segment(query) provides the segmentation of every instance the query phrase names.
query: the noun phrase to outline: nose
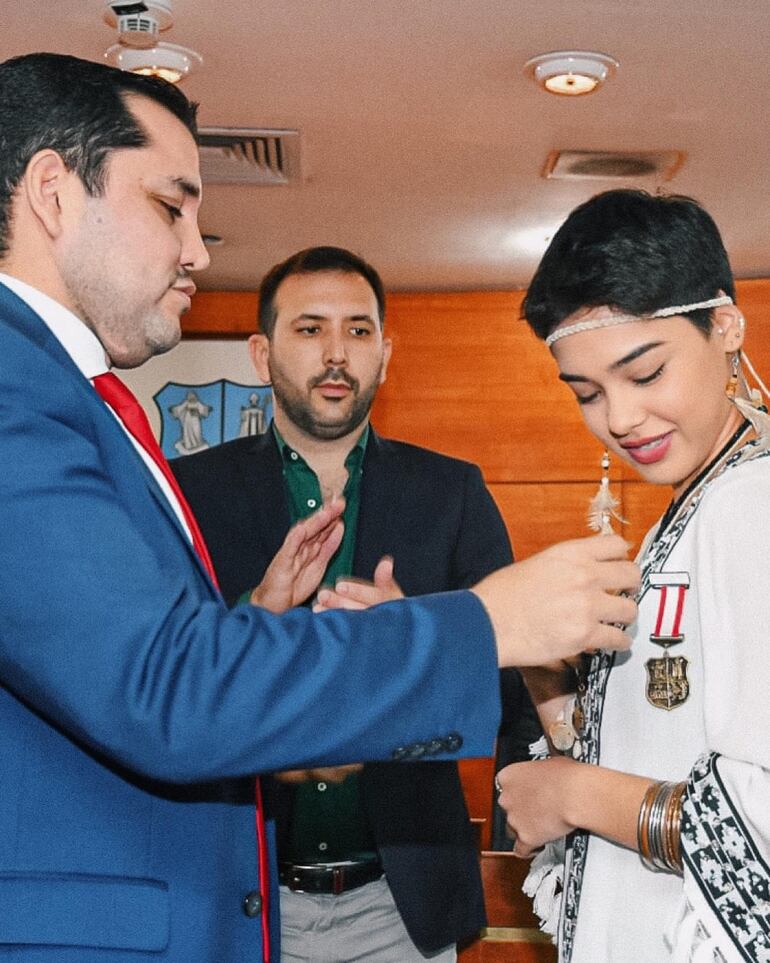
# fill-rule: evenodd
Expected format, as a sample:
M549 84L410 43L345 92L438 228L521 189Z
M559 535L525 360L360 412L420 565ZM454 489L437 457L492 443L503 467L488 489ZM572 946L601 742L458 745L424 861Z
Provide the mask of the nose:
M323 346L324 350L324 363L329 366L340 366L346 364L347 356L345 343L342 331L340 327L336 325L331 325L326 333Z
M186 225L180 257L180 264L185 271L197 271L205 269L210 263L210 256L202 238L197 222L193 222Z
M645 414L639 402L638 392L631 390L619 390L606 396L606 404L607 426L609 432L615 439L620 439L626 436L641 425L645 418Z

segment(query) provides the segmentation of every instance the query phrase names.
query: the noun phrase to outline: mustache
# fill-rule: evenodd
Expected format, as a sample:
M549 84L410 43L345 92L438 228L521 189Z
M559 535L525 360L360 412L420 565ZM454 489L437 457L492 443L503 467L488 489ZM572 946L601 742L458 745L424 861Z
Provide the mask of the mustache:
M311 379L308 383L309 388L313 388L327 382L342 382L348 385L353 391L357 391L359 386L358 380L350 375L342 369L337 367L328 367L323 374Z

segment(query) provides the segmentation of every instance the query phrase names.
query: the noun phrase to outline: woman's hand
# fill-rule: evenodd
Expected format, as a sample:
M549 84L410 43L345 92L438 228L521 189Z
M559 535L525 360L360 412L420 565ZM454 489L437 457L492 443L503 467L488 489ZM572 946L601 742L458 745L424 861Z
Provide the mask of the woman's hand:
M566 818L565 807L577 769L586 767L569 758L558 756L539 761L515 763L501 770L496 776L500 791L498 803L505 811L508 831L514 841L513 851L516 856L527 858L546 843L566 835L575 828Z
M514 853L526 859L544 844L580 828L618 843L631 849L636 849L636 830L640 805L652 779L575 761L566 756L556 756L543 760L513 764L501 770L496 778L501 791L497 802L505 811L509 833L515 838Z

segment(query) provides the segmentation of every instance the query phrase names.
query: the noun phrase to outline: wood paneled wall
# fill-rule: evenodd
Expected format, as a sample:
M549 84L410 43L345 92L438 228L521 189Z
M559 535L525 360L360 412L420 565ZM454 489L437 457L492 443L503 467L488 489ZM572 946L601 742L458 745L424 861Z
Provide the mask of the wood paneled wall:
M395 345L387 382L377 394L373 422L382 434L424 445L479 464L507 523L517 557L522 558L555 541L586 534L585 513L599 477L600 448L585 429L570 390L556 379L556 368L549 352L519 317L523 291L389 295L385 326ZM256 294L249 292L204 292L196 296L193 309L184 321L186 337L246 337L255 330ZM629 521L623 533L636 544L668 503L669 491L639 482L628 467L616 464L612 470L623 516ZM748 321L747 350L758 370L770 376L770 279L739 281L737 297Z

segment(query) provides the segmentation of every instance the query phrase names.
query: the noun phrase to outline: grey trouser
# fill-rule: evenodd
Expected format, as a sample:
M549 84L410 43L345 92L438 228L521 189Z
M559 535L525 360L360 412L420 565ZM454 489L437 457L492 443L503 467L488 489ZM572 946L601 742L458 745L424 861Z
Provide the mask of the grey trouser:
M369 963L424 963L425 959L440 963L455 963L457 956L454 944L426 958L411 941L396 907L386 880L382 878L339 895L296 893L284 886L280 886L281 942L281 963L353 963L360 960Z

